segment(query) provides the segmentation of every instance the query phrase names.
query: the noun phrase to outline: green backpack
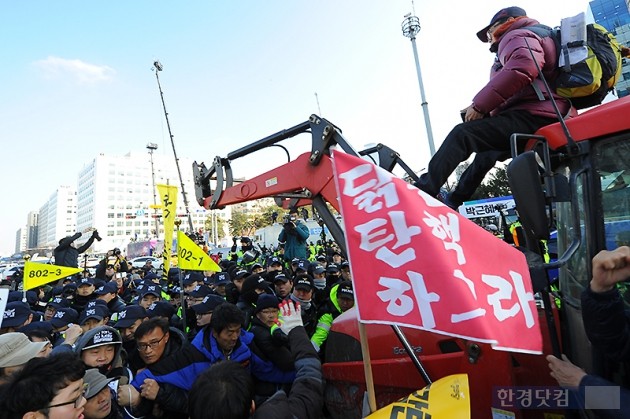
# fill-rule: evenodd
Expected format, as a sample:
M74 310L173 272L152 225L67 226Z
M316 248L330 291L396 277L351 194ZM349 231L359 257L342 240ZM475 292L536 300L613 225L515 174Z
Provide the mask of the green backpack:
M568 53L569 47L583 46L583 43L563 45L559 29L552 29L544 25L535 25L524 28L542 37L553 37L560 55L564 55L564 65L559 68L557 78L551 83L558 95L570 99L575 109L582 109L600 104L609 92L613 90L615 85L621 76L622 63L621 46L614 36L601 25L593 23L586 26L586 46L588 51L587 58L573 64L569 64Z

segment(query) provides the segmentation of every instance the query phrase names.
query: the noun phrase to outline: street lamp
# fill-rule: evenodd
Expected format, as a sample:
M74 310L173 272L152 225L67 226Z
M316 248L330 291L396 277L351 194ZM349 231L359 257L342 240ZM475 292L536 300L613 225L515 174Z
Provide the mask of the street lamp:
M417 49L415 39L420 30L419 18L408 13L402 23L402 31L404 36L410 38L412 44L416 67L420 91L422 103L421 104L423 110L429 145L431 156L435 155L435 149L432 132L428 109L428 104L425 98L425 94L423 84Z
M156 195L155 176L153 160L153 153L158 147L156 143L149 142L145 147L149 150L150 158L151 169L152 181L153 196L154 206L155 228L155 235L157 239L159 236L159 223L157 215L157 200Z

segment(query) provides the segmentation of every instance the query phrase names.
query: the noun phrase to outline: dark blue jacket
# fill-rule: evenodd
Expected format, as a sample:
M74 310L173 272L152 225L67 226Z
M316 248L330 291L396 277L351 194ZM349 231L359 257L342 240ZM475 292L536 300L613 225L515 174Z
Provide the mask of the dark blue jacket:
M131 384L140 392L140 385L148 378L153 379L160 383L168 383L185 390L189 391L197 377L213 364L227 358L219 348L210 328L205 328L196 335L191 344L138 374ZM295 372L282 372L269 361L264 361L249 349L254 335L242 329L241 335L229 359L240 363L249 369L254 376L262 380L280 383L291 383L295 378Z

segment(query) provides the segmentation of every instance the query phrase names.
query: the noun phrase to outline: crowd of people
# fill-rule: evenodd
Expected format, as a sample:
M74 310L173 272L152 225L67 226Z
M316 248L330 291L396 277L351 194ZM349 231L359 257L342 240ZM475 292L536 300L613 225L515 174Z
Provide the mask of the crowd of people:
M274 255L258 254L251 261L240 248L226 259L218 259L221 272L181 271L173 266L166 277L149 265L136 269L126 262L118 248L107 253L92 276L86 271L79 277L66 277L58 284L47 285L24 292L11 291L0 331L0 418L37 417L37 411L49 417L119 418L124 417L202 418L255 417L321 417L324 412L321 363L325 358L326 342L333 320L355 304L349 266L337 248L328 246L309 258L286 258L281 245ZM30 392L18 393L21 388L45 388L40 397L31 397ZM243 237L240 244L251 245L251 240Z

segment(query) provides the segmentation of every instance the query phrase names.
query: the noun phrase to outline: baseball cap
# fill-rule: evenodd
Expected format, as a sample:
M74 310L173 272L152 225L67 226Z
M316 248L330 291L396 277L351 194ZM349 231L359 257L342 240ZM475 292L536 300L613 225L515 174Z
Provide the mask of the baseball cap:
M108 282L106 283L95 290L95 294L98 295L103 295L112 293L116 293L118 292L118 288L116 283L114 282Z
M27 302L30 306L34 306L38 304L38 296L36 292L32 290L29 290L25 292L27 293L20 292L22 291L15 291L14 293L20 294L19 295L12 298L11 294L7 302L14 301L22 301L24 297L24 294L25 294ZM10 292L10 294L13 293L13 292Z
M277 265L282 265L282 261L277 257L270 257L267 263L268 266Z
M488 29L499 21L507 19L511 17L515 17L526 16L525 10L519 7L514 6L512 7L508 7L500 10L494 15L489 24L477 32L477 36L483 43L488 43L487 34Z
M118 332L114 329L108 326L100 326L91 330L95 332L81 349L83 351L89 349L106 345L115 344L122 344L121 338Z
M56 309L58 309L64 307L69 307L69 303L68 300L60 296L57 296L53 298L46 304L46 307L50 306Z
M306 276L302 276L295 282L294 287L296 289L302 289L308 291L312 290L314 287L312 281Z
M148 281L159 278L157 274L153 272L149 272L144 276L144 280L148 280Z
M87 400L95 396L112 381L116 379L116 377L108 378L104 375L99 372L95 367L90 369L86 370L85 374L83 378L84 383L88 385L88 389L84 396Z
M85 286L94 285L94 282L92 278L86 277L87 278L82 278L78 281L77 282L77 287Z
M235 273L234 278L235 279L240 279L245 277L251 274L246 270L239 270Z
M158 297L161 297L161 290L159 286L154 284L152 285L148 285L143 288L141 292L141 298L145 297L145 296L150 294L154 295Z
M168 302L164 301L156 301L151 304L146 311L146 313L149 318L158 317L164 317L170 319L175 313L175 309L173 305Z
M39 353L49 342L31 342L24 333L16 332L11 332L0 335L0 368L13 367L21 365L36 357Z
M31 313L30 307L27 303L19 301L13 301L6 304L6 307L3 316L3 320L1 325L3 328L8 327L16 327L20 326L26 322Z
M66 326L71 323L77 323L79 318L78 312L72 308L68 308L64 307L58 309L53 317L50 321L53 327L56 329Z
M354 294L352 286L352 283L349 281L342 281L339 285L337 289L337 297L340 298L346 298L355 300L354 299Z
M298 264L300 261L300 259L298 258L293 258L291 261L292 266L294 264Z
M318 255L316 258L317 261L326 261L326 256L322 255Z
M84 308L85 309L90 309L98 306L99 307L103 310L104 310L105 316L109 315L109 308L104 300L98 299L95 299L88 301Z
M189 285L193 283L194 282L202 282L204 278L202 273L193 271L186 274L183 279L183 284L185 285Z
M290 280L289 279L285 274L278 274L273 278L273 282L285 282L285 283Z
M48 321L33 321L27 325L21 327L15 331L27 334L31 331L35 330L39 330L43 331L49 335L50 335L54 332L53 327Z
M244 295L257 289L266 289L270 284L261 276L257 274L252 274L245 278L241 290L241 294Z
M226 272L219 272L214 275L214 285L216 286L220 285L224 285L230 282L229 278L229 274Z
M76 291L77 287L75 283L69 282L71 283L66 283L63 287L63 291L61 292L65 295L73 294Z
M208 286L202 285L197 285L194 289L194 290L190 292L190 296L194 298L202 298L211 293L212 293L212 291Z
M146 318L147 314L144 308L138 305L129 305L125 309L118 313L118 321L114 325L115 328L126 328L131 327L136 320Z
M101 322L105 316L106 318L107 314L100 305L96 305L91 308L86 308L81 314L79 320L79 325L84 325L88 319L94 319Z
M320 265L318 265L313 269L313 273L316 274L321 274L326 272L326 268Z
M192 306L192 308L196 314L203 314L208 313L214 310L217 306L226 302L224 298L218 295L213 294L209 294L199 303Z
M310 263L308 260L301 259L298 263L296 268L296 272L298 270L302 270L307 271L308 268Z
M343 261L340 265L340 269L342 269L349 268L350 266L349 262L347 261Z
M339 272L339 267L335 264L329 264L326 269L328 273Z

